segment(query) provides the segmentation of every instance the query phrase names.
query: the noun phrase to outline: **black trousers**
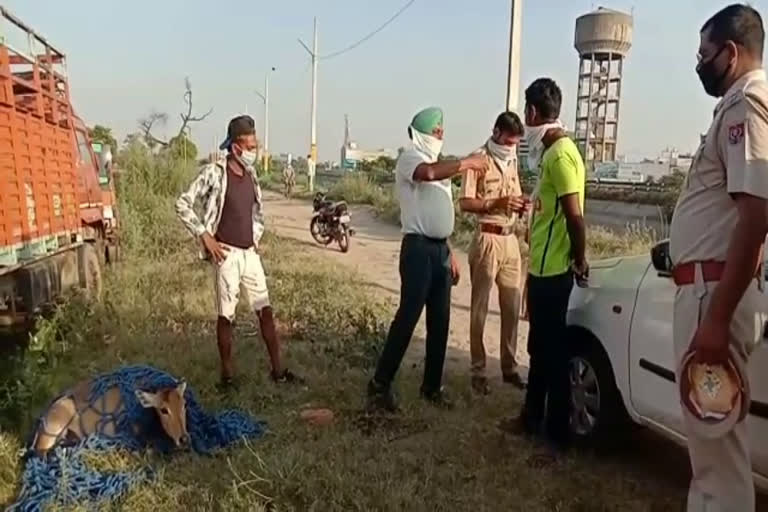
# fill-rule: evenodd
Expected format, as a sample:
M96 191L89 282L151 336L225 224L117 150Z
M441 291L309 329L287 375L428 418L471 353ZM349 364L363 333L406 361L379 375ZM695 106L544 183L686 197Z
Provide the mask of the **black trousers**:
M533 432L537 432L544 420L547 434L551 441L562 448L566 448L569 442L570 388L568 368L569 348L566 332L566 320L567 308L574 281L572 273L568 272L557 276L547 277L528 276L527 293L527 304L530 320L528 343L528 352L530 356L530 366L528 383L522 417L526 427Z
M449 329L452 280L450 266L450 253L447 243L443 240L436 240L416 235L406 235L403 239L401 247L399 269L401 280L400 303L389 331L386 342L376 368L374 379L378 385L388 387L395 377L422 312L426 306L426 355L422 391L427 393L440 390Z

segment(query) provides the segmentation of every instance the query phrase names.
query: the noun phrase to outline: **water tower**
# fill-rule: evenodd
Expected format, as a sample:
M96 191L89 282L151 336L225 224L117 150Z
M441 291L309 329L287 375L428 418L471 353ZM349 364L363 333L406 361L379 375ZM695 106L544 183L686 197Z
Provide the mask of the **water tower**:
M585 159L588 169L593 170L598 163L616 161L616 148L619 118L619 110L623 72L623 62L631 47L633 24L632 15L605 8L601 7L577 18L575 30L575 47L580 56L577 92L576 116L574 133L576 141Z

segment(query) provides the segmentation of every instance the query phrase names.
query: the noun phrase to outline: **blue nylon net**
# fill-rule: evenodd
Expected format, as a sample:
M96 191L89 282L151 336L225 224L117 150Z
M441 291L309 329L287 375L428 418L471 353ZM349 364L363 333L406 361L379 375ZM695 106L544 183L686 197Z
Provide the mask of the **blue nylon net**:
M32 452L32 439L28 445L20 492L16 503L10 506L7 512L38 512L51 505L63 506L113 500L122 496L132 487L153 477L152 468L143 468L139 471L105 472L88 468L86 454L121 449L137 451L150 446L162 453L169 453L174 447L173 443L163 431L154 409L143 408L135 395L136 389L152 392L178 385L178 380L166 372L147 366L130 366L93 378L89 402L97 405L109 389L118 387L124 405L118 414L106 415L99 424L101 430L70 446L60 441L43 459ZM266 424L238 410L227 410L214 414L206 413L197 400L192 389L188 386L185 393L187 424L191 448L199 454L206 454L244 438L258 438L266 431ZM103 430L106 424L114 422L115 435L107 435ZM136 424L140 427L138 435L135 429Z

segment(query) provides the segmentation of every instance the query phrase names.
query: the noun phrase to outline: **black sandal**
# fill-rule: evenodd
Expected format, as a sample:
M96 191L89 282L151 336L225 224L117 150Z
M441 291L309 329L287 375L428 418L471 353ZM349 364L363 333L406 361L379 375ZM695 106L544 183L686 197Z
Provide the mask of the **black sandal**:
M305 380L296 375L289 370L285 369L279 374L272 373L271 377L274 382L280 384L287 383L291 383L304 384Z

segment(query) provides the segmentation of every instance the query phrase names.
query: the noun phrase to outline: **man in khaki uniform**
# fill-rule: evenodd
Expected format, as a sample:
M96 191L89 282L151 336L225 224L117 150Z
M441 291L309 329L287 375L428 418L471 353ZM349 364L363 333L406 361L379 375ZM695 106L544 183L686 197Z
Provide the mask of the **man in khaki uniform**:
M697 363L724 364L729 360L729 342L745 362L761 339L765 317L765 298L761 291L760 260L768 226L766 211L768 195L768 84L762 66L764 31L761 17L752 7L732 5L715 14L702 28L697 72L705 90L711 96L722 98L715 108L713 121L696 154L673 216L670 246L674 278L678 287L674 309L674 342L680 383L680 363L685 354L692 350ZM686 417L685 423L693 475L688 498L688 511L720 511L747 512L755 509L755 499L746 422L740 422L724 436L713 439L705 435L700 424Z
M500 356L503 380L522 388L526 385L516 360L517 337L521 296L521 259L519 246L514 230L516 220L525 207L519 180L515 150L524 130L521 120L513 112L504 112L498 116L493 129L493 136L477 151L486 157L486 168L484 173L470 171L464 174L460 195L460 206L463 211L477 215L478 226L469 251L469 259L472 289L471 300L470 335L472 378L472 389L482 394L489 394L489 388L485 374L486 358L483 338L490 292L495 281L498 288L501 317Z

